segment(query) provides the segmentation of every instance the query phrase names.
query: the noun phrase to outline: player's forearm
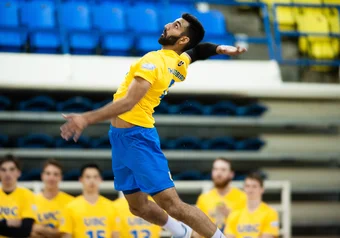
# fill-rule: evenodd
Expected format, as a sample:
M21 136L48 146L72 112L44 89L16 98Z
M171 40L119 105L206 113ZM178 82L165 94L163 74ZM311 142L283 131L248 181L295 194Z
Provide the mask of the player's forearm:
M89 125L108 120L126 112L131 110L134 106L131 101L127 98L121 98L123 99L108 104L105 106L99 109L85 113L83 114L87 121Z
M68 233L62 233L62 234L61 238L72 238L72 235Z

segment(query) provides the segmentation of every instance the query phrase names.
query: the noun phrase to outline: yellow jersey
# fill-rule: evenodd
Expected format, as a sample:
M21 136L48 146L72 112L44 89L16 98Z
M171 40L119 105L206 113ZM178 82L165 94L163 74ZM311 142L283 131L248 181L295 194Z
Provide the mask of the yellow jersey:
M257 238L264 234L272 235L276 237L279 235L279 224L278 213L273 208L269 207L266 203L262 202L258 208L253 212L249 212L248 207L241 210L234 212L228 217L226 230L226 234L235 236L235 238Z
M221 231L223 231L226 223L227 217L220 213L217 208L222 202L225 206L232 211L243 209L246 205L247 198L244 192L237 188L231 188L229 192L225 196L221 196L215 188L208 192L200 195L197 201L196 206L201 210L218 226Z
M35 196L35 200L37 205L37 212L38 224L40 224L48 226L54 228L59 228L61 218L62 214L62 211L66 206L69 203L74 199L74 197L65 193L60 191L57 195L57 196L50 200L44 197L45 196L41 193L40 193Z
M114 95L114 100L118 100L124 97L127 93L129 86L134 78L138 76L150 82L151 87L145 95L133 108L133 109L123 114L119 115L119 118L135 125L148 128L154 127L154 123L155 121L153 117L154 109L156 107L160 104L161 99L167 94L170 87L176 82L181 82L185 80L187 73L187 69L190 63L189 56L185 53L178 55L174 50L163 50L154 51L147 54L133 64L132 64L128 73L126 74L125 79Z
M7 195L0 187L0 220L4 219L8 220L9 219L18 219L31 218L36 220L36 209L35 200L33 192L25 188L17 187L14 191ZM0 238L2 237L4 236L0 236Z
M111 201L101 196L100 195L98 199L95 204L89 203L83 196L79 196L67 205L63 212L63 216L61 221L59 230L63 233L67 233L72 235L72 238L111 238L113 233L116 228L115 221L116 215Z
M119 198L113 202L115 209L117 212L117 217L116 219L119 231L119 237L122 238L159 238L161 235L162 228L156 225L150 223L146 221L141 218L135 216L130 212L129 208L128 203L125 198Z

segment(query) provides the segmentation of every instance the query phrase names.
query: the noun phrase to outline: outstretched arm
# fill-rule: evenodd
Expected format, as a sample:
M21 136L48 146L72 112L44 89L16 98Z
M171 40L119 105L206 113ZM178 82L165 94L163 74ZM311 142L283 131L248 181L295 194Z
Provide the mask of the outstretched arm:
M191 59L191 63L192 63L198 60L204 60L212 56L219 54L234 56L241 54L247 51L245 48L241 47L237 47L224 45L220 45L209 43L200 43L195 47L189 50L185 51L185 52L189 57Z
M95 110L80 114L63 115L67 122L61 126L61 136L66 140L73 138L76 142L80 136L82 132L88 125L93 124L107 120L129 111L142 99L149 89L151 85L148 81L140 77L135 77L131 84L125 97L121 99L114 102L110 103L103 107Z

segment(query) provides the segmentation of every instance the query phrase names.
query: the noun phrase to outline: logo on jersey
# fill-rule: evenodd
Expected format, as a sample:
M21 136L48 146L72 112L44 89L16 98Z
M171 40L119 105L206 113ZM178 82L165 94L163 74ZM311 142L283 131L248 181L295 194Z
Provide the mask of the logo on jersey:
M142 65L142 68L145 69L149 70L153 70L157 67L153 64L149 63L146 63Z
M271 221L271 226L274 227L279 227L279 223L277 221L273 221L272 223Z
M180 66L184 64L184 61L180 61L178 64L178 66Z

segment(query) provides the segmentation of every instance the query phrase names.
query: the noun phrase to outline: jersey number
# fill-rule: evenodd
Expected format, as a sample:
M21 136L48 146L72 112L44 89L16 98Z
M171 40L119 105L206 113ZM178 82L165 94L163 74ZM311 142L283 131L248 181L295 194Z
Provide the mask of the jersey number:
M167 89L165 90L164 91L162 95L159 97L162 99L167 95L169 88L176 82L174 81L176 80L172 79Z
M136 230L132 230L130 233L132 234L134 238L150 238L151 234L152 233L148 230L139 230L141 231ZM140 236L139 234L140 232Z
M105 231L103 230L100 230L96 231L90 231L86 232L86 235L90 238L105 238Z

